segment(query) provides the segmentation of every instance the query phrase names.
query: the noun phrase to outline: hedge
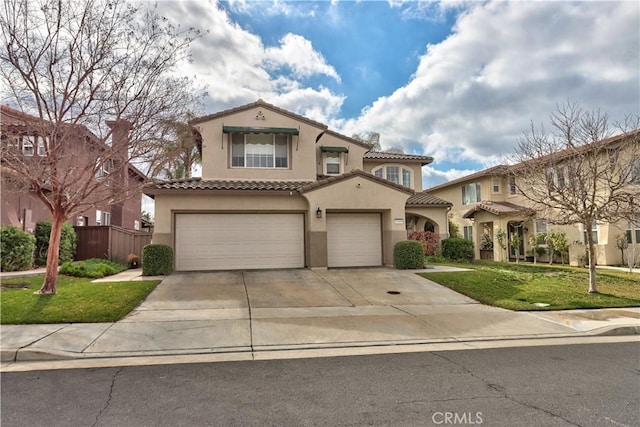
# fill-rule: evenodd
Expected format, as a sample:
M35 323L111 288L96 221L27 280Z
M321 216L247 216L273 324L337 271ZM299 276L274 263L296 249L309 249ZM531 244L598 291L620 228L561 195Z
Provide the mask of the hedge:
M424 268L424 249L421 243L415 240L407 240L405 241L401 241L396 244L394 248L394 264L397 269L409 269Z
M28 233L18 228L11 226L3 226L0 230L0 270L5 272L28 270L33 266L33 257L35 246L35 237Z
M464 260L469 261L473 261L474 257L474 250L472 241L462 238L453 237L442 240L442 255L446 258L453 261L459 261Z
M149 244L144 247L142 251L142 272L143 276L165 275L170 274L173 270L173 251L170 246L159 244Z
M73 227L69 223L65 222L62 227L59 248L59 265L64 263L73 261L76 253L77 239L77 235ZM51 229L51 220L43 221L37 223L35 229L36 246L35 259L36 265L44 266L47 262L48 251Z

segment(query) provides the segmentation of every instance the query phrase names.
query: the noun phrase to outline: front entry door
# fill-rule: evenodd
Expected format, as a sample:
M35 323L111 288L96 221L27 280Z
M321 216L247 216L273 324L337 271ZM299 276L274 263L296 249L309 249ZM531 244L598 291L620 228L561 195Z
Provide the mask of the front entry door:
M525 259L524 248L524 234L523 230L522 223L511 223L511 221L508 225L508 236L509 256L510 260L521 259ZM519 245L514 245L516 240L519 240ZM517 246L518 252L516 249Z

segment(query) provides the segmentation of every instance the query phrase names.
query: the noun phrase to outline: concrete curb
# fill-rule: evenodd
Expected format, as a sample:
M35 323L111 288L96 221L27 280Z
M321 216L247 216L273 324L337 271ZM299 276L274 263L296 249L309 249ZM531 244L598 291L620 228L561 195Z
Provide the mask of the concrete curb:
M513 342L525 340L539 340L617 336L629 336L640 335L640 326L608 326L589 331L564 334L517 335L509 336L483 337L473 337L459 338L451 337L435 339L392 341L370 341L339 343L303 344L268 346L215 348L209 348L182 350L145 350L130 352L81 353L68 351L24 348L16 349L2 349L0 353L0 363L29 362L107 359L124 359L173 356L239 354L254 354L258 360L260 354L264 353L317 350L345 350L345 355L349 354L348 350L360 350L364 348L386 348L397 347L400 353L404 347L427 345L448 344L463 344L498 342Z

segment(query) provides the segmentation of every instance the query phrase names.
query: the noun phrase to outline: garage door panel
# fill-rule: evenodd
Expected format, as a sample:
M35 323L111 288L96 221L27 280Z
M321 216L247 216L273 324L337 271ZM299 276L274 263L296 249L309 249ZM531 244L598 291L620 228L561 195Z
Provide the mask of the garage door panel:
M304 230L302 214L177 214L175 223L176 237L176 269L181 271L198 270L290 268L304 268Z
M328 266L333 267L378 266L382 264L382 251L381 218L380 214L369 213L348 214L327 214L327 232Z

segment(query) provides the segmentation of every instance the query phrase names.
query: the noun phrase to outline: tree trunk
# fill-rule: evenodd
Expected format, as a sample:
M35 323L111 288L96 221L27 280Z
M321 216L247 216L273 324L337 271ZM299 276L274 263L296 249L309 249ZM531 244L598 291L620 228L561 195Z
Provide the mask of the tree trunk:
M592 223L584 224L587 231L587 239L589 259L589 293L598 293L596 281L596 263L595 244L593 240L592 231Z
M56 286L58 273L59 251L62 227L66 219L61 215L57 213L54 213L51 226L51 230L47 255L47 260L45 276L43 285L37 293L43 295L52 295L56 293Z

